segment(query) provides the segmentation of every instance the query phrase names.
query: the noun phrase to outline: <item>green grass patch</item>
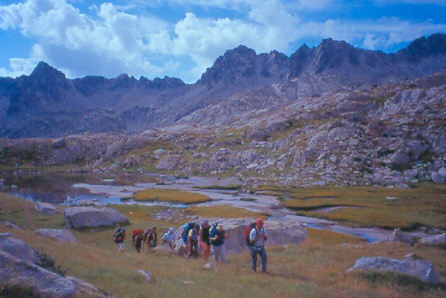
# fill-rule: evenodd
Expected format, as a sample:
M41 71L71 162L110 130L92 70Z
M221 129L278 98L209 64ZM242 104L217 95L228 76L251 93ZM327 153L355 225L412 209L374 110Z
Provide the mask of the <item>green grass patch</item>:
M194 188L199 189L204 189L221 190L239 190L241 189L241 185L235 184L230 184L225 186L219 185L201 186L194 186Z
M201 194L183 191L177 190L163 189L159 189L151 188L153 189L144 190L136 192L132 197L135 201L146 201L165 202L176 203L191 204L202 203L206 202L211 201L211 198Z
M446 185L421 184L414 188L406 189L394 189L367 187L334 187L326 186L322 187L290 188L286 193L288 199L283 201L284 205L302 215L334 220L353 226L393 228L397 227L405 230L409 230L424 226L445 229L446 225L445 215L446 211ZM327 213L315 212L318 208L342 206L346 207Z

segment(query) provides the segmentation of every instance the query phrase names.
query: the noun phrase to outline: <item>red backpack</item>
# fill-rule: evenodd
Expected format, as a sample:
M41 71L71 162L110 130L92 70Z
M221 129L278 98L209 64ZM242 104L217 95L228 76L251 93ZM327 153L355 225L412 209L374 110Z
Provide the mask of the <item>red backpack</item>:
M251 246L250 239L249 240L251 230L254 228L255 228L256 224L255 222L251 223L246 227L244 234L244 236L246 240L247 245L250 246Z

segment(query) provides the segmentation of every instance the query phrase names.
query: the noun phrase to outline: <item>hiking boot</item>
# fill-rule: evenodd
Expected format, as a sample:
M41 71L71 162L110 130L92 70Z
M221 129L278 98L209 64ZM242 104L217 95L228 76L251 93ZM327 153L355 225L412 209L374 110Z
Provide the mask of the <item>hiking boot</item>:
M266 274L270 274L269 271L262 271L262 273Z

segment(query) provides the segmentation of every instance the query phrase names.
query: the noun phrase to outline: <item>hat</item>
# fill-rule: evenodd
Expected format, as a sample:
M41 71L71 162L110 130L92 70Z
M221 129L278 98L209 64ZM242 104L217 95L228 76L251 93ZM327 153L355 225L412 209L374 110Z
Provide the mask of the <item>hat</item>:
M204 224L206 224L210 222L208 220L204 220L203 223Z
M217 229L223 229L223 225L224 224L220 223L217 225Z
M256 221L256 224L258 224L262 223L263 225L264 222L262 218L258 218Z
M174 230L174 228L172 226L169 230L169 232L173 232Z

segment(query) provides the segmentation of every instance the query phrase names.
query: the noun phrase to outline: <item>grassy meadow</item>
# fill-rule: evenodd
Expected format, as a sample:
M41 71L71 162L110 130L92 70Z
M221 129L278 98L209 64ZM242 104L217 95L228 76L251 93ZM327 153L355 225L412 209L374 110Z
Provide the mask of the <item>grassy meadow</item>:
M284 206L293 210L300 215L315 217L338 221L343 224L356 227L378 227L390 229L397 228L404 230L412 230L422 226L434 228L446 229L446 186L439 184L421 184L409 189L366 187L336 187L324 186L300 188L291 188L280 191ZM260 190L264 192L279 193L276 187L263 186ZM319 212L320 208L339 207L338 209L330 212Z
M64 244L54 239L44 238L33 233L38 228L66 228L62 218L63 207L59 207L59 212L51 216L40 215L34 208L34 203L15 197L0 193L0 221L9 221L18 225L24 230L16 230L0 224L0 232L10 232L38 250L50 254L68 275L81 278L114 296L121 297L444 297L446 278L446 249L411 245L400 243L390 243L368 244L356 237L325 231L309 229L309 237L302 244L267 248L269 260L268 270L271 274L252 273L250 269L250 258L248 253L237 255L229 255L227 264L218 271L203 269L204 259L188 259L170 255L163 251L154 251L139 253L133 251L130 242L130 231L135 228L145 228L157 225L159 237L164 229L172 226L177 227L188 219L175 219L171 221L155 220L153 214L159 211L163 211L166 207L119 205L112 207L123 213L130 221L127 230L126 250L124 254L119 253L111 237L115 227L72 230L77 238L78 244ZM413 252L419 256L433 262L440 275L441 285L433 286L400 276L388 274L345 274L346 270L354 265L355 260L362 256L383 256L401 259L409 252ZM191 207L184 210L185 214L195 215L212 214L235 217L260 216L231 207L220 206L218 207ZM140 268L152 274L153 278L148 284L138 272ZM317 197L335 195L330 189L313 195ZM312 196L310 192L289 199L289 204L300 198ZM444 214L437 221L444 220ZM368 204L374 206L372 199Z

